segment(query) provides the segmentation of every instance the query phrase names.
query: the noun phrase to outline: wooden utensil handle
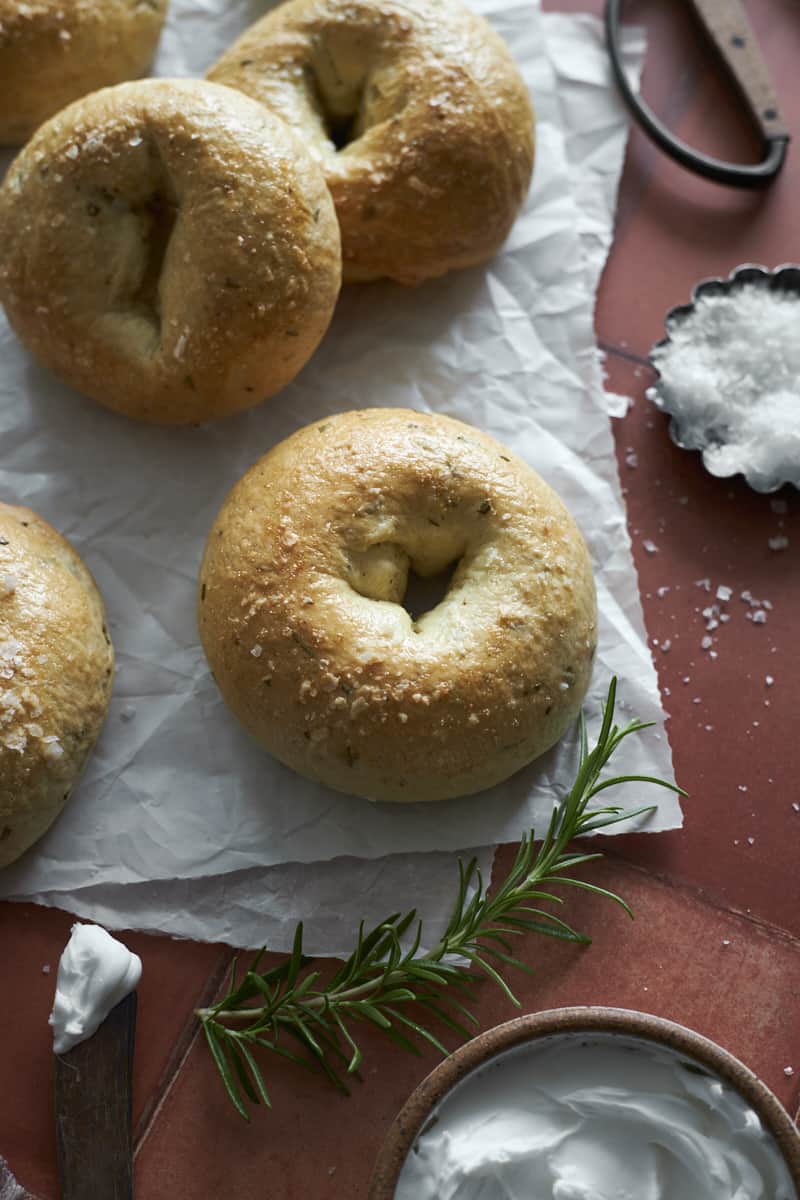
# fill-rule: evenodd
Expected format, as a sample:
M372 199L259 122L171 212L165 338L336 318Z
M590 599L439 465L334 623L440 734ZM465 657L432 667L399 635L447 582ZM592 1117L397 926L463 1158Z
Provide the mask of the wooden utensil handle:
M56 1059L56 1133L59 1174L62 1184L62 1200L133 1200L133 1184L131 1119L132 1065L135 1030L136 996L133 992L112 1010L95 1035Z
M768 68L749 22L741 0L691 0L708 35L714 43L741 91L763 136L767 139L788 136L788 131L780 113L777 96L771 81Z

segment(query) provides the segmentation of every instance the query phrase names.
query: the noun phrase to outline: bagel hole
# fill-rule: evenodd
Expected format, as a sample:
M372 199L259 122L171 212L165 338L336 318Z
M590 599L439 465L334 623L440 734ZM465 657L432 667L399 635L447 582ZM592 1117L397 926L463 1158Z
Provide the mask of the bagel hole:
M140 212L143 223L143 237L145 242L146 260L138 286L130 298L131 305L141 307L154 317L156 323L160 325L161 311L160 284L168 248L178 215L178 206L175 198L160 190L150 196Z
M406 610L414 622L418 621L422 616L436 608L446 597L450 589L452 581L461 560L457 558L441 571L434 575L424 577L417 574L412 567L409 571L406 590L402 600L402 607Z
M354 55L349 36L346 44L334 48L326 42L322 43L306 72L306 84L326 137L339 153L363 134L363 107L366 78L360 53Z
M324 114L327 136L339 152L356 139L356 128L358 113L346 118L337 118L326 112Z

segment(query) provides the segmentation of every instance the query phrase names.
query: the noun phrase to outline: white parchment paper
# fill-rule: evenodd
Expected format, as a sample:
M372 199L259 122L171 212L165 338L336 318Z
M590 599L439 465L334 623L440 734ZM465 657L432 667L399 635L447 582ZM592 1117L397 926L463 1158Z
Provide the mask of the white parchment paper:
M137 426L72 393L32 363L3 322L0 326L0 494L28 504L59 527L84 555L105 595L119 668L109 721L79 789L50 833L0 880L0 893L57 904L116 927L134 926L241 944L285 946L296 918L304 916L313 950L344 950L359 916L379 918L409 897L428 915L440 918L452 895L452 856L441 852L508 841L543 821L574 775L574 745L569 738L537 764L487 794L436 805L369 805L304 780L259 751L224 708L200 651L194 621L196 574L206 532L232 482L277 440L327 413L369 405L402 405L449 413L497 435L560 491L584 531L595 562L601 616L598 662L586 710L594 721L611 674L620 676L621 715L657 721L657 731L628 741L615 762L619 772L672 775L653 665L646 645L592 327L594 295L612 233L614 201L626 136L625 118L612 90L598 23L591 18L543 16L530 0L482 0L478 3L508 40L534 96L539 118L533 192L504 249L493 263L409 290L386 283L344 291L329 336L294 385L256 411L198 430L163 430ZM201 73L235 34L268 6L223 0L174 0L156 71L161 75ZM656 800L660 808L643 826L654 831L680 824L680 806L670 792L630 788L613 797L633 808ZM629 34L627 48L630 67L641 65L643 43ZM488 874L492 851L480 851L481 865Z

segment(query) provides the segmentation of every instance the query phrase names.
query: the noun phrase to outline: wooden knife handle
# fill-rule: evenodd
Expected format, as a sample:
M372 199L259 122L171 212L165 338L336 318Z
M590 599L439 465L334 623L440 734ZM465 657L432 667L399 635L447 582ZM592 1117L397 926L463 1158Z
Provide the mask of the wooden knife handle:
M133 1200L133 1184L131 1117L132 1113L132 1068L136 1012L136 994L132 993L116 1006L93 1036L56 1059L55 1089L57 1154L63 1200Z
M758 127L765 138L788 137L788 130L780 113L778 99L770 77L768 68L747 17L741 0L691 0L708 35L712 40L743 95Z

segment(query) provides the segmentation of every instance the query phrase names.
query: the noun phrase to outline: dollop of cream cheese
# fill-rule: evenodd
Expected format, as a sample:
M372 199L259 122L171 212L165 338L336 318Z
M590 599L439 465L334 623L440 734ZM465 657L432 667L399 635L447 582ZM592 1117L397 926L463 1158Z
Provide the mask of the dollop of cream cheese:
M54 1004L48 1023L53 1027L54 1052L61 1055L93 1035L114 1007L137 987L143 967L140 958L98 925L76 923L72 928L70 939L60 959Z
M641 1039L614 1034L556 1035L508 1052L465 1078L437 1107L408 1156L399 1179L394 1200L799 1200L778 1146L753 1109L730 1085L686 1057Z

